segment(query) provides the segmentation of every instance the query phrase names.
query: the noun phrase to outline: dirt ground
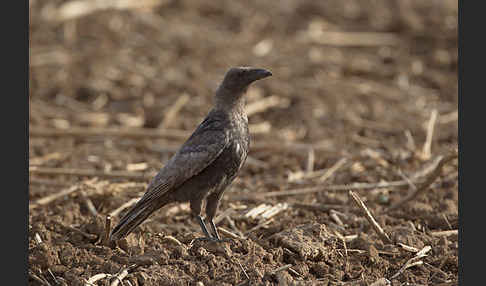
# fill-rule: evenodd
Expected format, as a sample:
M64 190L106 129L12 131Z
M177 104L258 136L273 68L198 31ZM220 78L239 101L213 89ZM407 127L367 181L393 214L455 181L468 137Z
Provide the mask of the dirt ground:
M387 0L317 1L313 0L243 1L146 0L142 1L30 0L30 12L29 283L35 285L458 285L458 166L456 154L458 145L457 20L457 1ZM268 68L274 76L254 84L246 94L252 138L249 159L223 198L216 220L222 236L233 239L231 243L215 244L192 240L202 234L186 203L162 208L113 249L103 244L106 215L112 214L112 227L128 208L122 206L142 195L149 181L197 126L211 107L213 93L227 68L240 64ZM376 230L348 191L360 197L383 232Z

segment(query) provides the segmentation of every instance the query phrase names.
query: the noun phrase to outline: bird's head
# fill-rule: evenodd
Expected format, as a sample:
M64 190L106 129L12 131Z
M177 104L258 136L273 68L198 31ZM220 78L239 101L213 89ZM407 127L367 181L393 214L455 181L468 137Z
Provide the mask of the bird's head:
M225 75L222 84L221 82L221 87L229 91L238 93L239 92L244 92L252 82L271 76L272 74L271 72L265 69L249 67L233 67L228 70Z

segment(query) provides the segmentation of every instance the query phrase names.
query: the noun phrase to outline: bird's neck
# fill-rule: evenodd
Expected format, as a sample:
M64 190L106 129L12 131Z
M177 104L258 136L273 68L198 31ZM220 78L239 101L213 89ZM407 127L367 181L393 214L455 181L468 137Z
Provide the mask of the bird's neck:
M244 95L247 90L237 91L238 92L228 90L223 87L219 87L216 92L215 101L215 107L216 109L228 112L235 112L243 114L245 112L244 107L245 109L245 102Z

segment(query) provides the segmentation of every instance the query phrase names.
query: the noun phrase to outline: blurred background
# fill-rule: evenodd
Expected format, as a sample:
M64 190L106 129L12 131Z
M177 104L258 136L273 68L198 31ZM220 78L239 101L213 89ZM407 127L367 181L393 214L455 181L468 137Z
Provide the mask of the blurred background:
M54 189L80 180L73 170L141 172L146 180L158 170L202 120L212 106L213 93L228 68L242 65L271 69L273 77L252 84L247 95L250 128L252 135L250 158L229 192L245 193L282 190L299 186L315 186L317 181L299 179L306 172L329 169L343 158L348 158L345 169L328 178L326 183L343 184L403 179L396 170L411 173L434 156L457 148L458 88L457 76L458 56L458 3L454 0L353 0L345 1L285 0L281 1L115 0L29 0L30 64L29 69L30 107L30 129L29 152L31 171L30 199L34 200L52 193ZM91 197L99 213L111 211L139 193L123 192L116 195L104 193ZM452 202L444 208L453 226L457 228L457 185L451 183L448 193L433 196L434 200L446 197ZM347 203L347 195L310 195L297 199L311 203L322 202ZM432 205L431 209L417 208L418 213L441 211L441 206ZM44 212L31 214L30 220L43 220ZM457 183L457 166L448 174ZM227 208L230 194L226 197L222 209Z

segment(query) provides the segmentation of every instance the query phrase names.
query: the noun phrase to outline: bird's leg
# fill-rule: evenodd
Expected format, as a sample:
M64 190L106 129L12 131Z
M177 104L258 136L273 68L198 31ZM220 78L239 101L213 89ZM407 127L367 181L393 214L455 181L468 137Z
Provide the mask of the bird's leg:
M197 218L201 228L207 239L208 238L213 238L209 233L207 228L202 217L199 215L198 214Z
M219 240L221 239L217 230L217 227L216 227L214 222L212 218L210 221L210 223L211 227L214 234L217 239Z
M212 218L209 221L214 234L215 234L215 238L216 238L218 242L232 242L233 240L229 238L220 238L219 233L218 235L217 227L216 227L214 222Z
M217 211L221 197L222 197L224 190L224 188L222 191L216 192L207 197L206 202L206 210L207 218L210 223L215 239L220 242L230 242L233 240L226 238L221 239L217 230L217 228L213 220Z

